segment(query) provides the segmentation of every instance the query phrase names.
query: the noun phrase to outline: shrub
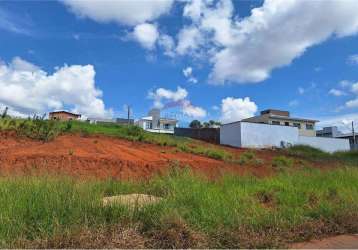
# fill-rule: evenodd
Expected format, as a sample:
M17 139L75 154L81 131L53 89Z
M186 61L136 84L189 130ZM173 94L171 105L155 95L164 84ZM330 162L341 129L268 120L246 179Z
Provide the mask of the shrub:
M280 169L290 167L292 167L294 162L293 159L285 157L286 156L277 156L272 159L272 166Z
M249 164L250 165L256 165L258 166L263 164L263 160L256 157L256 154L252 151L247 151L243 153L242 153L239 158L238 163L241 165Z

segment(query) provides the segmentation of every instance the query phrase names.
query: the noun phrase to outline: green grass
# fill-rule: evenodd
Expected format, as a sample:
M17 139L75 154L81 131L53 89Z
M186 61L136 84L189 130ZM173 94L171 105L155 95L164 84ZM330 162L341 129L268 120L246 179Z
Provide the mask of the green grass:
M287 154L291 156L300 157L298 158L305 159L315 161L327 162L332 161L340 161L343 165L347 165L347 164L351 165L358 166L358 150L354 151L337 152L333 153L328 153L316 148L305 145L296 145L286 149Z
M18 240L29 240L50 239L64 232L69 235L83 228L92 229L117 225L140 225L140 233L147 236L155 232L163 232L174 221L179 221L192 231L206 236L208 247L233 247L244 242L242 237L248 237L252 231L268 241L264 242L252 239L247 241L250 247L265 247L276 246L277 237L288 241L290 236L282 232L289 232L307 223L313 223L321 221L334 221L336 228L341 223L343 228L351 228L348 230L358 230L358 226L353 227L347 222L339 222L343 215L353 215L356 222L358 217L358 168L344 168L330 171L302 170L291 173L284 172L274 177L259 179L252 176L226 176L214 182L193 174L188 170L179 170L175 168L166 176L157 177L147 182L135 183L110 180L106 181L78 181L68 178L34 177L0 178L0 247L16 247ZM134 211L122 206L102 207L100 200L104 196L129 193L145 193L163 197L163 201L158 204L145 207ZM273 235L265 238L267 230L274 230ZM246 228L251 230L244 233L239 229ZM157 247L169 247L161 244L159 239ZM196 247L193 242L190 247ZM237 232L237 234L224 232Z
M272 166L279 169L290 168L293 166L294 162L295 161L291 158L290 158L283 156L277 156L272 159Z
M258 158L257 158L256 154L252 151L246 151L241 154L238 160L235 161L242 165L254 165L259 166L263 164L263 160Z

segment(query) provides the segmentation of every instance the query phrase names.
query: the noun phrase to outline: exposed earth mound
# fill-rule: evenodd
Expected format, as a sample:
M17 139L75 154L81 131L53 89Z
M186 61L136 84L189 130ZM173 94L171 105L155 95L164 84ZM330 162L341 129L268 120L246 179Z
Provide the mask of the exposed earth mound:
M127 179L146 178L158 173L164 173L171 165L190 166L196 171L201 172L210 177L214 177L227 172L237 174L251 173L257 176L263 176L270 175L273 171L271 167L271 159L276 153L269 150L261 150L256 153L257 157L261 159L263 163L260 167L250 166L242 166L236 163L230 163L209 158L204 156L181 152L174 147L167 147L144 143L137 142L133 142L121 139L103 136L93 136L85 137L73 134L67 134L58 137L54 140L46 143L26 138L19 138L13 133L2 133L0 136L0 174L4 176L18 174L18 175L29 174L68 174L74 176L103 178ZM237 158L246 150L221 147L231 152Z

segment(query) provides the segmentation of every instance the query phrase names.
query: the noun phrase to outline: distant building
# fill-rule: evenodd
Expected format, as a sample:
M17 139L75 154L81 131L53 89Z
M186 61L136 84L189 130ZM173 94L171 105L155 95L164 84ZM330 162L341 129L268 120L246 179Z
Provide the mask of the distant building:
M49 113L49 119L54 120L68 121L71 120L77 120L82 117L81 116L80 114L77 114L66 111L54 111Z
M309 119L291 117L288 111L277 110L271 109L266 109L268 110L261 111L260 115L245 119L241 120L244 122L260 123L265 124L275 125L288 126L297 127L299 131L299 135L308 136L312 136L312 137L316 136L315 123L319 121L315 120Z
M338 135L337 138L345 139L349 139L349 142L352 150L353 149L358 150L358 134L356 133L354 134L355 140L353 137L353 133L343 133L345 134ZM354 143L355 141L355 145Z
M338 130L337 126L332 126L330 127L325 127L321 130L317 130L316 133L317 137L332 137L334 138L339 136L343 134Z
M135 122L135 124L147 131L152 132L159 133L163 133L174 134L174 129L177 125L178 121L176 119L166 118L160 117L160 110L158 109L153 109L149 111L148 116L142 118Z
M111 119L97 118L89 118L86 120L92 124L114 124L125 125L129 124L132 125L134 124L134 120L132 119L118 118Z

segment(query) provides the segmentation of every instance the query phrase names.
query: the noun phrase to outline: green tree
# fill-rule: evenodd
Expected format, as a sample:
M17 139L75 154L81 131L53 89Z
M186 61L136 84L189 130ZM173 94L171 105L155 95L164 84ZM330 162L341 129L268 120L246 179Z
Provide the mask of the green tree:
M201 128L202 126L200 121L198 120L193 120L189 125L190 128Z

